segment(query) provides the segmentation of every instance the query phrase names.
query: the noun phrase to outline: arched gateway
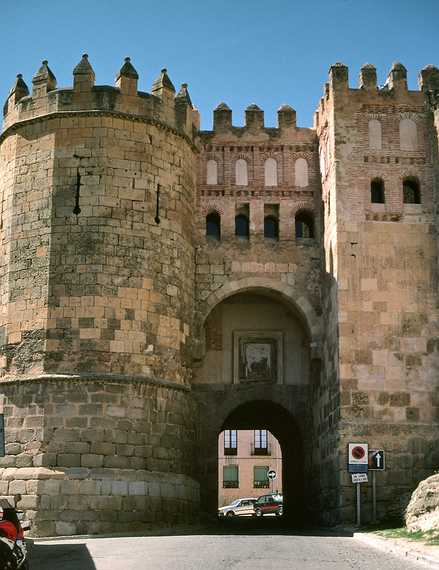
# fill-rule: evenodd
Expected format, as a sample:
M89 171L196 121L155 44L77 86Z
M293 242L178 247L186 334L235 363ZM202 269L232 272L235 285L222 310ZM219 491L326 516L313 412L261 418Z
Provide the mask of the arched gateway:
M301 307L294 303L286 288L278 285L274 288L262 287L262 282L245 283L239 290L233 282L215 294L218 301L205 318L202 333L203 351L194 375L193 392L199 411L198 434L198 466L202 510L212 513L216 512L218 491L218 434L225 429L267 429L277 438L281 446L284 463L283 487L285 498L285 517L300 523L309 513L304 505L312 506L313 489L319 484L312 477L312 452L304 453L304 449L311 450L313 443L311 388L314 376L318 373L313 353L313 338L310 333L318 330L317 321L307 303L303 299ZM256 496L263 493L255 490Z

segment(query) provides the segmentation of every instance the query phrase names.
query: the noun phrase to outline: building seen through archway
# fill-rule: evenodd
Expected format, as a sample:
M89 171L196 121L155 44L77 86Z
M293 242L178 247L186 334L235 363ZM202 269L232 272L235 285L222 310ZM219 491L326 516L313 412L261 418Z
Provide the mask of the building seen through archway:
M219 436L218 447L218 506L222 507L242 498L256 498L265 494L282 494L282 451L278 441L267 429L241 430L230 429L222 431ZM250 512L245 514L255 514Z

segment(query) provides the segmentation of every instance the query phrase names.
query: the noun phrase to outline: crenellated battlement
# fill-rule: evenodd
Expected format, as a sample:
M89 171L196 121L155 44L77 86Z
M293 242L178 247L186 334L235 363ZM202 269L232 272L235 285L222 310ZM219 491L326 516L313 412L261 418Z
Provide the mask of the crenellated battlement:
M329 68L329 81L325 83L324 90L314 117L314 128L318 128L327 109L336 100L347 97L358 103L371 103L379 105L388 104L423 106L426 94L439 91L439 70L431 65L424 68L418 76L419 90L409 90L407 83L407 71L402 63L396 62L392 66L383 85L378 84L376 67L370 64L366 64L361 67L358 79L358 85L355 89L349 86L349 68L342 63L336 63Z
M17 78L10 92L3 109L4 120L3 131L17 123L49 115L62 113L99 112L123 114L139 119L161 123L184 134L192 140L199 127L199 112L193 107L186 82L177 94L165 68L161 70L159 77L153 83L151 93L138 91L138 73L127 56L116 77L115 85L95 85L95 73L88 59L88 55L84 54L81 60L73 71L73 88L58 88L56 78L47 61L43 61L40 67L32 79L32 91L30 92L21 74Z
M264 120L264 112L260 107L253 103L245 109L244 118L244 126L234 126L232 120L232 111L226 103L222 102L213 110L213 129L204 131L201 133L203 140L207 141L214 139L236 141L256 140L265 141L276 141L307 142L316 135L312 129L297 127L296 120L296 111L290 106L285 104L280 107L277 112L278 118L278 123L277 127L266 127Z

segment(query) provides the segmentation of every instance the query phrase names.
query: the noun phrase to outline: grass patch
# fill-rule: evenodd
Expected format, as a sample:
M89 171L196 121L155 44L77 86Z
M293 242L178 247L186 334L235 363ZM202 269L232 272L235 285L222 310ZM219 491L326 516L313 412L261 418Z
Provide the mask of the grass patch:
M410 532L404 527L398 528L388 528L386 529L374 530L375 534L376 534L385 538L401 538L407 540L413 541L422 542L428 545L435 546L439 546L439 530L422 531Z

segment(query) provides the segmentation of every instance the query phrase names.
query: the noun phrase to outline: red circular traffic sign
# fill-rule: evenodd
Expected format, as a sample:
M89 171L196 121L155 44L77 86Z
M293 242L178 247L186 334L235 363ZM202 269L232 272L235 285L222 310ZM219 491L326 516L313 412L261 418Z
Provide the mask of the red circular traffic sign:
M354 448L353 446L351 453L353 458L357 460L358 460L362 459L365 455L365 451L364 447L360 446L355 446Z

